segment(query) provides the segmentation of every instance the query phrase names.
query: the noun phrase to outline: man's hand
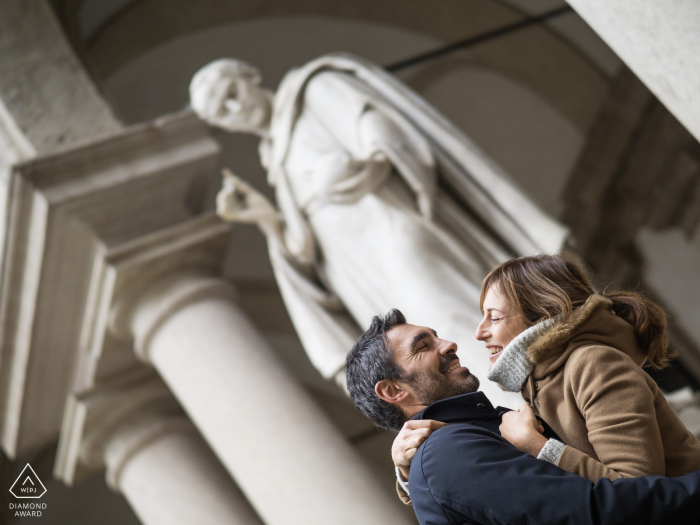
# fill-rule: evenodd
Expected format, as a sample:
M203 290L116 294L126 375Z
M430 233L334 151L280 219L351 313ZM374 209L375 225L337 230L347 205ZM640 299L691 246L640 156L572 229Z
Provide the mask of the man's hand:
M502 422L499 428L502 437L507 440L518 449L537 457L548 440L542 434L544 430L543 426L539 423L533 411L527 403L523 402L520 406L518 412L514 411L506 412L502 417Z
M394 440L392 447L392 458L395 465L399 470L405 481L408 480L410 469L410 464L413 457L422 443L431 435L433 431L446 426L446 423L433 420L409 420L404 424L402 429Z

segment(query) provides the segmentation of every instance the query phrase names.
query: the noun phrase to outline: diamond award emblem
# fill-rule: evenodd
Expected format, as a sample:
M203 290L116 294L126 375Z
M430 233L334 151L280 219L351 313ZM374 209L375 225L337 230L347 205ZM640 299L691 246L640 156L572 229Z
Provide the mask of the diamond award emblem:
M17 498L40 498L45 494L47 490L28 462L27 464L20 474L10 489L10 492Z

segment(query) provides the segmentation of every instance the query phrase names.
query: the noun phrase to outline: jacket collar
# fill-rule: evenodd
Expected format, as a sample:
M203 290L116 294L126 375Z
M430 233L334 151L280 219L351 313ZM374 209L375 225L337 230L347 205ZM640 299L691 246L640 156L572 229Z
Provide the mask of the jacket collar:
M438 401L430 405L420 412L412 417L413 420L427 419L431 419L447 423L465 423L476 420L484 419L499 418L499 412L491 403L483 392L478 391L448 398Z
M494 408L490 401L483 392L470 393L452 397L435 402L411 418L413 420L430 419L448 423L466 423L481 427L500 435L499 427L503 413L512 410L499 406ZM544 426L544 437L561 440L548 424L538 417L538 421Z

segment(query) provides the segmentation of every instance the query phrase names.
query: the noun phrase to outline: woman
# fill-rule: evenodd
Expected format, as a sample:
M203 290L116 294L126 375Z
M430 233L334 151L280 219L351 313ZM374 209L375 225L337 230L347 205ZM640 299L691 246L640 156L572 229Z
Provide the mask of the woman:
M665 314L659 306L634 293L622 292L606 295L596 294L587 275L579 264L561 256L541 255L510 260L491 271L482 283L481 308L484 317L476 332L477 339L484 341L490 354L491 368L488 377L510 391L520 391L529 406L550 425L565 443L545 439L539 433L541 429L525 405L519 414L505 414L501 434L518 448L591 480L649 475L676 476L700 469L700 441L689 432L670 407L654 381L642 370L642 366L664 368L673 356L668 349ZM405 464L429 433L421 428L417 431L404 431L397 437L392 452L395 464Z

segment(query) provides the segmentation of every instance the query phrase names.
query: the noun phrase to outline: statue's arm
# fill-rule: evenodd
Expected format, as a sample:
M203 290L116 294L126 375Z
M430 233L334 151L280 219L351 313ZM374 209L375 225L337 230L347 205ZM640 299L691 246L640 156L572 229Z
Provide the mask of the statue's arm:
M217 206L217 214L224 220L230 222L256 223L267 237L279 237L281 233L281 223L279 215L273 204L263 195L246 182L233 174L225 168L222 172L222 187L217 196L216 202Z

